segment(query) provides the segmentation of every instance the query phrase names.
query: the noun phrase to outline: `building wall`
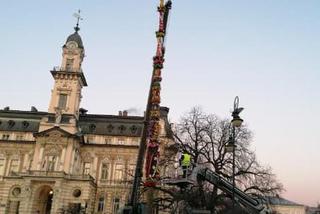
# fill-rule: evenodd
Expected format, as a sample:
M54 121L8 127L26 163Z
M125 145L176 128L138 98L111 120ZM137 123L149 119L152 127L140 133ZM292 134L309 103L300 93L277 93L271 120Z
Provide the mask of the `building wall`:
M79 139L65 135L63 130L55 128L42 135L34 136L31 132L0 130L0 213L16 213L16 208L21 213L28 214L43 209L43 201L36 201L41 197L46 198L51 190L53 191L53 203L51 209L52 213L61 213L63 209L65 210L72 204L79 204L86 209L87 213L100 213L109 214L114 213L128 201L132 183L138 151L140 141L140 137L130 136L92 134L84 135L83 142ZM165 129L162 133L161 141L164 149L168 144L172 144L172 140L166 137ZM74 197L73 192L80 189L81 193L80 197ZM18 194L13 194L14 188L19 188L21 192ZM56 156L54 161L50 161L48 157ZM107 175L104 171L107 165ZM9 137L5 136L1 139L2 135L9 135ZM4 120L0 114L0 120Z
M272 210L273 210L280 214L306 214L306 210L305 206L298 206L282 205L272 205Z

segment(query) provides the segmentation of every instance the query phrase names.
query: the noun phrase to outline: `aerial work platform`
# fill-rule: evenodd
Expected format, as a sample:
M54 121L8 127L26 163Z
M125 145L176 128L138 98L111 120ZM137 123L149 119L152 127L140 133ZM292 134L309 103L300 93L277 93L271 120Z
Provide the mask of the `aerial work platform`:
M243 206L250 210L250 213L261 214L267 214L271 213L270 210L257 199L252 197L238 188L233 186L229 181L222 177L217 173L206 167L200 166L196 166L192 171L192 173L185 178L180 177L171 179L164 179L161 183L168 185L173 185L177 186L181 188L185 188L189 185L197 185L199 180L206 181L214 185L224 192L230 196L234 194L235 199Z
M167 185L176 186L181 187L179 188L184 188L188 186L189 185L195 185L196 183L196 182L192 180L187 177L188 178L176 178L164 179L160 182Z

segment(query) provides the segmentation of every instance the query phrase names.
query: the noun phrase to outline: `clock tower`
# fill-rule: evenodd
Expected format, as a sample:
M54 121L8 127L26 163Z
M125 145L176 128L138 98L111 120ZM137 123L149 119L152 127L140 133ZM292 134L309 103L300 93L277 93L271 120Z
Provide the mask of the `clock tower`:
M48 114L53 115L48 117L48 121L43 121L40 127L40 131L57 126L71 133L76 133L78 129L76 125L79 118L79 107L81 99L81 91L83 87L87 86L86 80L81 66L85 53L81 37L78 32L80 29L77 22L74 34L69 35L64 45L63 44L62 62L60 67L55 67L51 72L54 79L54 85L51 94L51 98L48 110Z

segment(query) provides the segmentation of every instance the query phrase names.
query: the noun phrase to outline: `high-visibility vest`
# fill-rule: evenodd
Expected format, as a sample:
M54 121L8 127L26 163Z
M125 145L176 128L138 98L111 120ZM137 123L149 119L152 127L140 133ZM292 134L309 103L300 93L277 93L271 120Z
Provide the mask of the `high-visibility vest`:
M187 154L183 154L182 165L183 166L189 166L191 161L191 155Z

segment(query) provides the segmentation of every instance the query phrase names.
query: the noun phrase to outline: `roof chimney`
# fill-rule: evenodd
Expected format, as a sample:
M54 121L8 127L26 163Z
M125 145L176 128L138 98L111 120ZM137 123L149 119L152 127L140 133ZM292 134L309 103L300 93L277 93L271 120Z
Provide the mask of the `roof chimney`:
M37 108L33 106L31 106L31 112L38 112Z
M128 111L124 110L123 112L123 116L127 117L128 115Z
M122 111L119 111L118 114L120 116L122 116Z
M89 111L83 108L80 108L79 111L80 115L84 115Z

